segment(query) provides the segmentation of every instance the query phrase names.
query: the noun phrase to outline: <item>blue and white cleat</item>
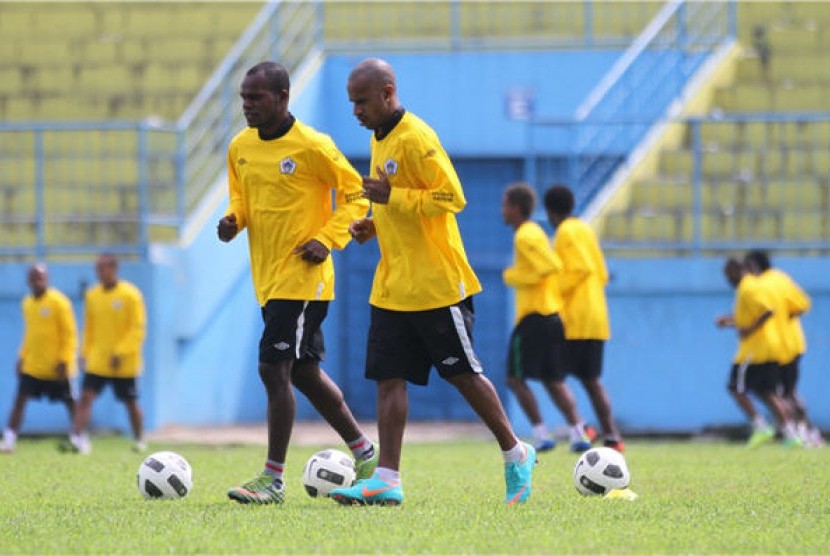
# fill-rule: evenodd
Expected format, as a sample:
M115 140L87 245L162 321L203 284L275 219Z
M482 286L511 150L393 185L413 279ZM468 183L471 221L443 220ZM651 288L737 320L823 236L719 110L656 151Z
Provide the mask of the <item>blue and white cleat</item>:
M371 478L357 481L352 487L333 489L328 496L343 505L400 505L404 499L401 483L388 483L380 479L376 472Z
M536 451L532 445L524 443L526 450L526 455L523 462L512 462L505 464L506 497L504 502L508 505L512 505L526 502L531 493L532 472L536 463Z

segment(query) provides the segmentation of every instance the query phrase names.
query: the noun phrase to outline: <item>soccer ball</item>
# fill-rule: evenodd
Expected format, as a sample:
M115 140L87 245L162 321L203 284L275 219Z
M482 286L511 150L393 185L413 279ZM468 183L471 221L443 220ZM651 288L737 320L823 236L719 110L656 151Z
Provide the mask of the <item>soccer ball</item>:
M191 467L185 458L176 453L168 451L162 451L151 454L143 461L138 470L137 477L137 484L139 492L147 499L177 499L185 497L192 489L193 484Z
M302 479L306 492L312 497L327 497L330 491L338 488L351 486L355 479L356 475L354 463L351 457L340 451L333 449L327 449L318 452L311 456L304 467Z
M612 490L626 488L630 481L630 473L623 455L614 449L606 447L596 447L588 450L581 455L576 464L573 477L575 487L584 496L596 495L604 495Z

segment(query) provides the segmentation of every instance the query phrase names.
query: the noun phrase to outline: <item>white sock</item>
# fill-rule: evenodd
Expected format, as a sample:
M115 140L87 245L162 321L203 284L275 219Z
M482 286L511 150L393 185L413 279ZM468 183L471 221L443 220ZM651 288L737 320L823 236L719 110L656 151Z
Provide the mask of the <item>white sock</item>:
M374 447L372 443L365 435L361 435L359 438L347 443L353 457L357 462L372 457L374 454Z
M791 421L787 421L784 426L784 436L788 438L797 438L797 432L795 424Z
M395 484L400 483L400 472L389 468L377 467L375 473L379 479L388 484Z
M758 413L753 419L753 426L755 430L759 430L768 428L769 426L767 422L763 416Z
M533 426L533 433L535 438L539 440L549 439L549 433L548 429L544 423L541 423Z
M584 423L582 421L571 427L570 436L571 442L581 441L585 435Z
M4 443L7 448L14 448L16 444L17 437L17 433L13 430L7 427L4 431L3 439Z
M511 449L507 451L502 451L503 459L505 463L520 462L525 459L526 455L526 450L524 446L521 442L517 442L517 444Z
M282 481L282 477L284 469L284 463L280 462L277 462L273 460L267 459L265 464L264 473L269 475L276 481Z

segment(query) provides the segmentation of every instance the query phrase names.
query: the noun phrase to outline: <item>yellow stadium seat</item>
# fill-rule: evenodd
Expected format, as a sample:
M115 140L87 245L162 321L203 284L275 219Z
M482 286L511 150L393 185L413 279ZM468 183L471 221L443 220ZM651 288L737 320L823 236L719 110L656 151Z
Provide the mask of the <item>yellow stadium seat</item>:
M823 211L799 212L790 211L784 214L783 219L782 239L794 241L803 240L810 240L814 241L823 240L830 238L828 234L827 213Z

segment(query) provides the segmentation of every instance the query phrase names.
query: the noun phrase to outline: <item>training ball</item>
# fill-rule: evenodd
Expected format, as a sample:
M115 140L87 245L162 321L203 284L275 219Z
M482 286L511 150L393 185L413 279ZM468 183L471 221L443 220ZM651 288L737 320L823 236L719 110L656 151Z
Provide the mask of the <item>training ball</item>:
M306 492L312 497L327 497L330 491L338 488L351 486L355 480L356 474L354 463L351 457L341 451L333 449L327 449L318 452L311 456L304 467L302 479Z
M624 456L614 449L606 447L598 447L587 450L581 455L576 464L573 477L575 487L584 496L596 495L604 495L613 490L626 488L630 481L630 474Z
M192 489L193 484L191 467L185 458L176 453L168 451L162 451L151 454L143 461L138 470L137 477L137 486L140 493L147 499L177 499L185 497Z

